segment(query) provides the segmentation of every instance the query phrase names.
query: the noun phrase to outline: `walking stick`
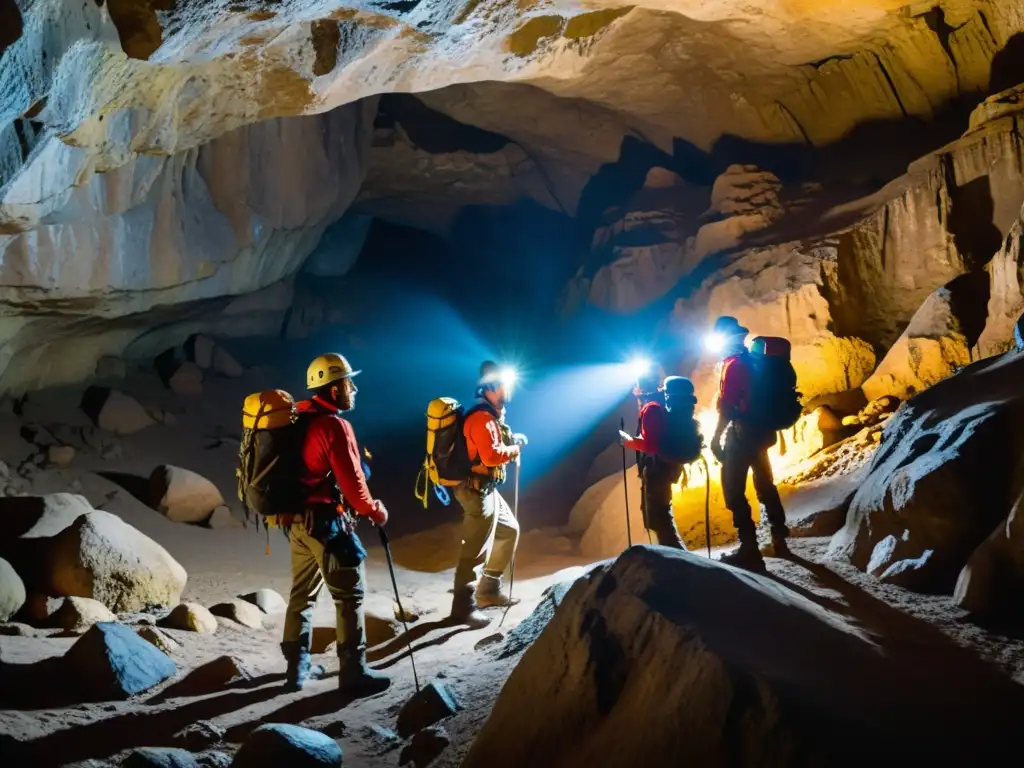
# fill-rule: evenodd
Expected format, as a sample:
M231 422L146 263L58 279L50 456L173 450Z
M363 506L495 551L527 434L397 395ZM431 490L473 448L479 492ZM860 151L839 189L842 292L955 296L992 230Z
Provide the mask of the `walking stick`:
M514 549L510 565L509 596L509 602L506 607L498 626L499 630L500 629L512 606L514 583L515 559L516 552ZM513 516L518 525L518 507L521 464L521 455L516 463L516 467L514 489Z
M409 638L409 631L406 620L406 614L401 603L391 551L388 537L383 527L378 526L379 536L385 552L396 601L398 608L403 629L407 639L410 659L416 692L419 693L420 689L413 651L411 638Z
M628 494L628 482L627 469L626 448L624 442L622 448L622 464L624 484L625 505L625 509L627 528L627 536L628 546L632 547L630 516ZM624 418L620 418L620 425L621 431L625 432L625 425Z
M706 477L706 500L705 507L706 541L708 557L711 559L710 511L710 472L708 463L705 456L701 454L700 459L703 464Z

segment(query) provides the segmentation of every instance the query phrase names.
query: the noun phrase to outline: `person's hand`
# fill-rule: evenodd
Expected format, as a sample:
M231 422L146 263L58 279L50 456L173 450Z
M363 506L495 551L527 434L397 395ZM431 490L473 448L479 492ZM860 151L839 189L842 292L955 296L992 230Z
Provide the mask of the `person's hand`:
M620 430L618 432L620 445L625 446L627 442L632 437L627 432Z
M521 433L516 433L512 436L514 444L520 447L525 447L529 443L528 439L525 434Z
M389 517L388 511L384 505L380 500L375 500L371 512L366 515L371 521L375 525L382 527L387 524Z
M710 447L712 453L715 458L721 463L723 460L724 454L724 450L721 441L713 441Z

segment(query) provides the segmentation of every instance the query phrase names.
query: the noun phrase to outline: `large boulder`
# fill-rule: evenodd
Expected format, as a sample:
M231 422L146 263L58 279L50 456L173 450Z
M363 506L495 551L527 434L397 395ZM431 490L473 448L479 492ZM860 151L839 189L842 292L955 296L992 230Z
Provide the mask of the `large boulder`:
M176 605L188 579L185 570L163 547L114 515L103 511L92 511L80 517L69 527L49 542L45 550L46 564L49 574L49 594L86 597L98 600L116 612L136 611L151 605Z
M50 620L56 626L69 633L82 633L95 624L116 622L117 618L103 603L89 598L79 597L69 597L63 599L59 607L53 614Z
M1013 352L973 364L908 401L888 422L870 470L852 499L844 527L834 536L830 548L832 555L845 557L862 570L870 569L885 581L921 591L951 591L970 554L1009 513L1017 490L1013 479L1024 453L1024 353Z
M911 755L918 761L985 763L1014 745L1014 723L1024 714L1024 691L991 667L939 640L903 645L872 633L766 576L754 575L685 553L635 546L613 562L600 565L574 583L545 629L514 667L488 718L462 764L463 768L540 765L550 768L653 765L748 766L861 766L879 762L879 756Z
M282 765L291 768L340 768L343 761L342 749L334 740L320 732L288 724L265 724L254 730L236 754L232 768L277 768Z
M971 555L959 576L954 592L954 601L973 615L982 618L1000 618L1018 615L1021 597L1024 592L1024 493L1018 499L1006 520L1002 521Z
M988 294L988 277L983 273L962 276L931 294L915 314L907 328L887 353L875 371L861 386L869 401L889 395L904 399L928 388L971 362L971 350L984 324Z
M135 399L119 390L98 386L92 386L87 389L81 402L81 408L99 428L120 435L131 434L154 424L154 421L144 407Z
M161 465L154 469L150 478L150 491L153 507L175 522L190 523L202 523L209 519L214 511L225 503L220 492L214 484L198 473L183 468L170 465Z
M5 560L0 557L0 622L6 622L20 610L26 601L26 590L23 581L11 565Z
M113 623L98 623L88 630L66 653L61 661L72 679L78 683L84 693L95 699L124 699L150 689L175 674L176 666L168 656L124 625Z
M39 591L48 583L49 575L46 569L42 550L49 545L49 538L55 536L67 528L79 517L95 510L84 497L77 494L57 493L40 496L0 497L0 517L5 527L5 535L0 536L0 557L6 558L19 574L31 591Z
M201 395L203 391L203 371L198 365L187 360L181 364L168 379L167 384L170 389L178 395L191 396Z

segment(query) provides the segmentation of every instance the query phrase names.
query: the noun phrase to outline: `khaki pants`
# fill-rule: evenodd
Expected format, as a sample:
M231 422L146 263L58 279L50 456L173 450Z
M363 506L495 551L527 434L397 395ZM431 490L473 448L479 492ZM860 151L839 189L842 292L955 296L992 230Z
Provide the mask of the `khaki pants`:
M509 506L495 488L484 493L464 484L455 488L455 496L463 510L462 545L460 559L455 572L454 586L456 594L466 589L468 585L479 578L481 567L483 574L500 578L511 562L518 544L519 527Z
M310 647L312 632L312 613L317 599L325 583L335 604L336 616L337 650L340 657L349 651L360 652L365 650L365 620L362 606L365 586L364 568L362 564L353 567L341 564L329 545L306 532L304 524L300 523L291 527L289 534L291 557L292 585L283 630L283 641L288 642L298 641L305 649Z
M788 534L785 512L775 484L768 454L768 450L776 440L775 434L757 431L733 422L725 436L721 476L722 487L726 505L733 515L733 520L742 544L756 545L756 533L749 502L746 497L747 472L752 472L755 491L763 512L771 527L772 536L785 538Z
M642 475L641 508L646 529L653 535L654 543L664 546L683 550L687 549L681 539L676 526L672 509L672 496L671 485L678 480L683 467L659 464L645 468Z

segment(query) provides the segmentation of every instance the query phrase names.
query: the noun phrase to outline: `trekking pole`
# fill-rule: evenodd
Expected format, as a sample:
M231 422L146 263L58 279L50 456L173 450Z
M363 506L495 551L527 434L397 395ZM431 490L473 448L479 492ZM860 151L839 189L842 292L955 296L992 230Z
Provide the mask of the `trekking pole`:
M515 557L516 553L514 549L510 565L509 596L509 602L506 607L498 626L499 630L500 629L512 606L512 601L514 585ZM517 461L514 486L513 517L518 522L518 510L519 490L521 467L521 458Z
M705 522L706 541L708 556L711 560L711 544L710 521L710 472L708 462L702 452L700 459L703 464L706 478Z
M632 547L630 517L628 495L628 482L627 469L626 448L623 442L622 449L622 463L624 484L625 506L625 511L627 527L627 536L628 546ZM620 418L620 427L622 432L625 432L625 425L624 418Z
M396 577L395 570L387 534L382 526L378 526L380 539L385 552L396 601L398 608L403 629L407 639L409 634L406 618L406 614L401 602ZM416 692L419 693L420 689L413 651L411 637L407 640L414 681Z

